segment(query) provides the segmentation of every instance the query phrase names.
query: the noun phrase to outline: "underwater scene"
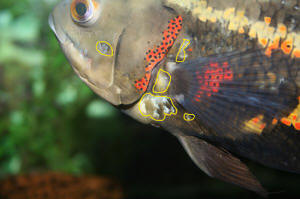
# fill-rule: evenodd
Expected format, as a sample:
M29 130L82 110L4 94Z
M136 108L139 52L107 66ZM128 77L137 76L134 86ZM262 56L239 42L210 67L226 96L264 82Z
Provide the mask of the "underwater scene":
M0 199L163 199L266 198L299 198L300 186L300 0L44 0L22 0L18 1L0 1Z

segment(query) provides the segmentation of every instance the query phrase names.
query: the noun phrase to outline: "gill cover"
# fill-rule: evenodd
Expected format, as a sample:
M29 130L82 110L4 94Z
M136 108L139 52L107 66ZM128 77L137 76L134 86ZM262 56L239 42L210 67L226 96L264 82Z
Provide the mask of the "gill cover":
M55 33L66 56L78 76L95 92L100 96L115 105L135 103L144 93L136 87L135 80L142 79L145 75L145 60L146 52L161 43L162 32L168 25L168 21L177 15L172 13L161 5L160 1L152 0L146 1L130 0L126 1L120 0L64 0L57 5L50 16L49 21L51 27Z

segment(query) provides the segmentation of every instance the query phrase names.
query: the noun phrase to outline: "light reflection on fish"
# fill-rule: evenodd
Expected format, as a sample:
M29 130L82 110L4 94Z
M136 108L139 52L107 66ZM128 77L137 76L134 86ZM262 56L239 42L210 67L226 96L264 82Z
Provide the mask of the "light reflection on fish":
M235 155L246 157L271 167L297 173L300 173L300 64L300 14L298 1L240 0L127 0L64 0L55 7L49 19L49 23L70 63L77 74L94 92L138 121L163 128L177 137L197 166L210 176L227 181L264 195L268 194L245 165Z

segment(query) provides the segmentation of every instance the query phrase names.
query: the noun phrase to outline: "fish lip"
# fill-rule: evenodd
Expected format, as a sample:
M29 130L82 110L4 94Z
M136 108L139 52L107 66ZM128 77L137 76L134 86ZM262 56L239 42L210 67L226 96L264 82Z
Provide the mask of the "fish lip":
M48 22L51 29L54 33L57 39L60 43L64 43L66 41L61 38L63 37L60 37L55 27L54 20L54 18L52 14L50 14L48 18Z
M57 39L60 44L60 45L64 45L69 42L73 44L73 46L77 49L78 53L84 57L84 58L88 60L85 61L89 61L91 60L87 55L87 50L85 50L81 49L73 39L66 33L61 31L57 31L55 27L55 22L54 18L52 14L50 14L48 18L48 22L51 29L54 33Z
M48 18L48 22L50 27L55 34L57 34L55 28L53 20L53 16L51 13Z

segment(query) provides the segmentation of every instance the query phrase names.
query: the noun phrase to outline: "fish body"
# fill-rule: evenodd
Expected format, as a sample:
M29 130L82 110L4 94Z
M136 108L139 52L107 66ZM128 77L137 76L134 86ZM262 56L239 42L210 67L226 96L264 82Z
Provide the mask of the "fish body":
M76 73L86 84L100 96L132 117L141 122L163 128L177 137L197 166L209 175L238 185L264 195L268 194L245 165L235 155L246 157L271 167L300 174L300 71L300 13L298 1L234 0L227 1L217 0L149 0L145 1L129 0L64 0L54 10L49 19L50 25L55 33L65 54Z

